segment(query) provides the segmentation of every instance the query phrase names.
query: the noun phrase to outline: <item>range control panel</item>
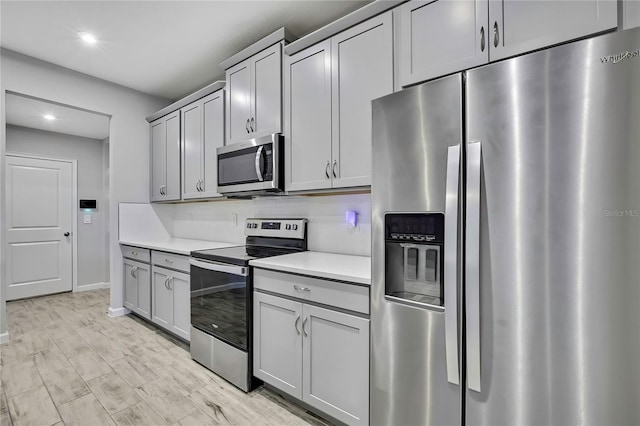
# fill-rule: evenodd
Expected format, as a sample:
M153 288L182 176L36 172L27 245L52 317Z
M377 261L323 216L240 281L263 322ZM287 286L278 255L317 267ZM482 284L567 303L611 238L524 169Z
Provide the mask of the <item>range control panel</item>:
M305 238L307 219L260 219L250 218L246 220L245 231L245 236L257 236L281 238L297 238L301 239Z

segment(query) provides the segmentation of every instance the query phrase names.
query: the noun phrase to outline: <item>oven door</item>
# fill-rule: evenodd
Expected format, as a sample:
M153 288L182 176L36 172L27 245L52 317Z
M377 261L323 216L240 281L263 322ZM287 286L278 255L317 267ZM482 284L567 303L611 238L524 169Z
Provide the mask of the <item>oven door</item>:
M262 191L282 191L279 167L280 163L282 139L281 135L276 134L219 148L217 152L218 168L218 193L227 194Z
M191 305L191 322L192 326L244 351L248 350L247 342L248 338L248 306L249 276L247 267L198 260L191 257L190 261Z

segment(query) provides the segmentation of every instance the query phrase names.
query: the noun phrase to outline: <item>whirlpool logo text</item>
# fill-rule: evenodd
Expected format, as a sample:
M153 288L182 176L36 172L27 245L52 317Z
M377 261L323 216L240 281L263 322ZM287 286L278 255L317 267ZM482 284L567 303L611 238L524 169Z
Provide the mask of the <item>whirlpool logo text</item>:
M616 64L630 58L636 58L640 56L640 49L633 51L628 51L617 53L619 54L605 56L600 58L602 63L609 63Z

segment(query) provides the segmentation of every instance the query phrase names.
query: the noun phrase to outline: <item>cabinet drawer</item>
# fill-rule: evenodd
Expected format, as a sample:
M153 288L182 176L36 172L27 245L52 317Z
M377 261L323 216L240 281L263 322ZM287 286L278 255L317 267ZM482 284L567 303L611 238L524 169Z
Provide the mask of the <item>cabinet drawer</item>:
M147 249L123 245L121 246L123 257L135 260L142 262L149 263L150 261L150 250Z
M300 299L306 301L314 302L361 313L369 314L369 288L364 286L290 274L254 268L254 288Z
M167 268L181 271L189 273L190 269L189 258L188 256L172 254L163 252L153 251L152 254L152 263L155 265Z

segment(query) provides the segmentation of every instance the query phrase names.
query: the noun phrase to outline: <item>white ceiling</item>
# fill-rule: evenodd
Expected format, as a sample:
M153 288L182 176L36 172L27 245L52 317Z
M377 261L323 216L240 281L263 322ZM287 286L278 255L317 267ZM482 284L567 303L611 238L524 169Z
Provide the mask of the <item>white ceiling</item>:
M362 6L370 0L308 0L286 1L278 0L244 1L13 1L1 0L0 5L0 45L5 48L151 94L176 100L224 76L224 71L218 67L219 63L266 35L283 26L300 37ZM95 46L86 46L77 36L77 31L87 31L95 34L99 41Z
M109 117L104 115L28 97L14 94L7 93L5 107L6 120L7 124L72 135L102 140L109 136ZM46 113L52 115L57 118L51 122L43 117Z

